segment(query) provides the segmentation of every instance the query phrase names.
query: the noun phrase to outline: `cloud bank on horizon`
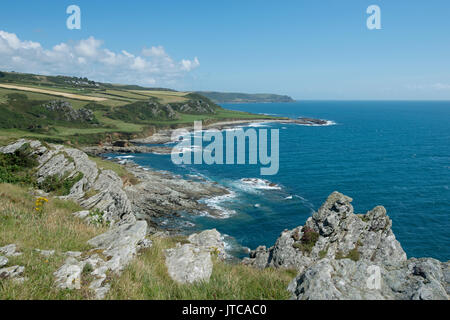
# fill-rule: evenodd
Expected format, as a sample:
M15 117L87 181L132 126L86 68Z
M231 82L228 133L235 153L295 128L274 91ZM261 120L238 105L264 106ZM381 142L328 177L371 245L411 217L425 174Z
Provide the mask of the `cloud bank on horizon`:
M43 48L40 43L27 40L22 40L15 34L0 30L0 70L33 73L48 75L64 75L86 77L95 81L147 85L168 85L185 76L201 64L196 56L193 60L184 59L176 61L168 55L163 46L153 46L149 48L144 48L138 56L123 50L119 52L114 52L103 46L103 41L92 37L77 41L62 42L49 49Z

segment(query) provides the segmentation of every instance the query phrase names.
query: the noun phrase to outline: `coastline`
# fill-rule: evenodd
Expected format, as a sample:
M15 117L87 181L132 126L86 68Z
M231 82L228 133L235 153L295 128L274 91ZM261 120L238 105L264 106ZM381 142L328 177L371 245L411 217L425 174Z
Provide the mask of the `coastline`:
M335 123L328 120L301 117L303 118L291 119L287 118L283 119L269 119L265 118L259 119L232 120L226 121L221 121L210 124L203 125L203 129L213 130L212 129L223 131L221 130L232 129L244 125L254 123L267 123L294 124L309 126L327 126ZM194 130L193 125L174 129L160 129L148 137L129 140L130 143L143 144L165 144L173 142L171 136L175 130L185 130L190 131Z

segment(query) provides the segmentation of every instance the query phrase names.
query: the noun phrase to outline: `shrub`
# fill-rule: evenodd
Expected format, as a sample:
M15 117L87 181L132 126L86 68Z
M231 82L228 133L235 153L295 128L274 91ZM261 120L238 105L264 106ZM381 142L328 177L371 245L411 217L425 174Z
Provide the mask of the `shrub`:
M11 183L15 184L19 183L26 184L34 184L34 179L33 175L31 171L38 163L34 155L32 155L32 150L28 144L24 144L23 146L11 154L4 154L0 153L0 183Z
M61 177L57 174L55 175L47 176L39 185L40 188L46 192L52 192L60 196L68 195L72 187L79 181L84 177L83 173L79 172L72 177L68 178Z
M97 227L104 226L104 225L108 226L110 225L110 221L105 220L103 216L105 214L97 208L95 209L90 211L89 215L88 216L88 220L91 225L93 225Z
M315 232L312 228L306 227L304 227L302 231L303 231L303 236L301 237L300 242L293 243L293 247L300 250L304 253L310 253L315 245L319 238L319 233Z

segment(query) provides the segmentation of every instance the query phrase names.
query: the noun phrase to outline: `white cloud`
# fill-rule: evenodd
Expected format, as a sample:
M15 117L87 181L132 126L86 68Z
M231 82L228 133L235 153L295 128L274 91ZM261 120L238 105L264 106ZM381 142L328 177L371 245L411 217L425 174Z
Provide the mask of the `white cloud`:
M135 55L125 50L115 52L103 47L103 41L91 37L78 41L58 44L49 49L43 48L40 43L29 41L23 41L15 34L0 30L0 70L45 74L70 75L87 77L93 80L106 82L151 85L159 85L172 84L200 65L197 56L192 60L183 59L177 63L170 57L162 46L153 46L148 49L143 49L140 55Z

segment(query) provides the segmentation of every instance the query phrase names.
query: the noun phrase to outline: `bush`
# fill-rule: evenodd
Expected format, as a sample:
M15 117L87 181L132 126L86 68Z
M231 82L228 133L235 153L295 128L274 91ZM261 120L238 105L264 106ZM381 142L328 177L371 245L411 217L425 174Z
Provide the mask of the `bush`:
M40 188L46 192L53 192L60 196L68 195L72 187L79 181L84 177L83 173L78 172L75 176L68 178L61 177L58 175L47 176L39 185Z
M11 183L15 184L19 183L26 184L34 184L34 177L31 171L38 163L33 154L32 156L32 150L28 144L24 144L23 146L11 154L4 154L0 153L0 183Z
M315 245L319 238L319 233L315 232L312 228L306 227L304 227L302 231L303 231L303 235L300 240L300 242L298 242L294 243L293 247L300 250L305 253L310 253Z

